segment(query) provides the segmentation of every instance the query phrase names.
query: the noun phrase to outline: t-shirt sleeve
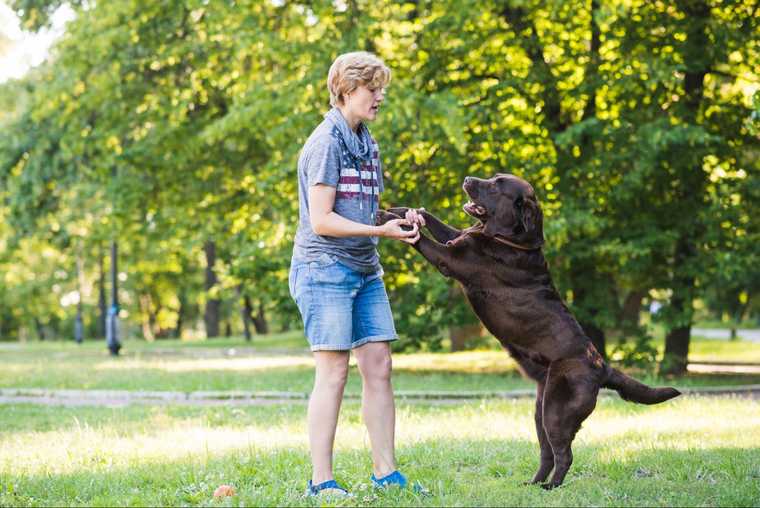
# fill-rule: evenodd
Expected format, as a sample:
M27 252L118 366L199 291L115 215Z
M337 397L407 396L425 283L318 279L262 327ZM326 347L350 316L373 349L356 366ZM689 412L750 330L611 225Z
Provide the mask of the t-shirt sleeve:
M325 184L330 186L337 187L340 175L340 149L337 142L332 138L327 138L323 141L319 141L315 143L309 156L306 163L305 170L307 177L307 182L309 187L317 184Z

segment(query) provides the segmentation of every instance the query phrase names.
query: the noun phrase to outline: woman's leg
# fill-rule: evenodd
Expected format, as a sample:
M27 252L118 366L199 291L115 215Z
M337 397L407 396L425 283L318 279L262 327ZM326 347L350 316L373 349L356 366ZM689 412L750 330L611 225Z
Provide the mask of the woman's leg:
M312 483L316 485L324 482L333 479L332 461L334 441L338 417L348 372L349 353L345 351L314 351L316 369L314 387L309 401L307 418L311 455L313 467L312 474Z
M390 346L388 342L370 342L356 348L354 352L363 381L362 400L362 410L363 418L369 434L372 449L373 467L373 472L376 478L381 478L396 470L394 445L395 433L395 407L391 381L391 374L392 366Z

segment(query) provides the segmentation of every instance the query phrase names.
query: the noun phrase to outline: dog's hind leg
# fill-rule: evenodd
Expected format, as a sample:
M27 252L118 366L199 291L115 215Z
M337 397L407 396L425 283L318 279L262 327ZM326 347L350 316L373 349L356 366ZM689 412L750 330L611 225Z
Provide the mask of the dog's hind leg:
M595 406L599 387L587 381L590 373L583 372L587 367L573 360L554 362L550 367L544 392L543 411L543 425L554 455L554 472L550 482L542 484L543 488L550 489L561 485L573 461L571 446L573 440L582 423L591 413Z
M544 482L554 467L554 455L543 425L543 394L545 386L543 382L539 382L537 389L537 394L535 410L535 423L540 449L540 464L537 472L529 483L532 484Z

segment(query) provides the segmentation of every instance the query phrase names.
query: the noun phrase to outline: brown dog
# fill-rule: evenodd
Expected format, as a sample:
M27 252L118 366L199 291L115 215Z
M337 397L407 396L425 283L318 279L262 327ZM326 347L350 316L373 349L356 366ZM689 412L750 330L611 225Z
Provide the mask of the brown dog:
M538 382L535 421L541 453L540 466L531 482L549 489L561 485L572 462L571 444L582 423L594 409L600 387L613 388L626 400L646 404L660 403L681 394L675 388L652 388L638 382L606 364L563 301L554 286L542 251L543 237L543 216L532 187L525 181L512 175L498 174L489 180L466 177L463 187L471 201L464 205L464 211L480 221L477 225L461 231L445 224L428 212L421 211L433 240L422 234L414 247L445 276L454 278L461 284L475 312L486 327L513 357L526 375ZM409 208L394 208L378 213L378 225L405 215ZM554 473L550 481L542 484L553 469Z

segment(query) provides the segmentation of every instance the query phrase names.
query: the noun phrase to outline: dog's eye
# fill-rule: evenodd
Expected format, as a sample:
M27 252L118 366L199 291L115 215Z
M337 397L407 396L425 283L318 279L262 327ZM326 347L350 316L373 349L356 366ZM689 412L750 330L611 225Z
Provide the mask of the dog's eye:
M514 200L514 205L519 208L523 206L524 202L522 195Z

